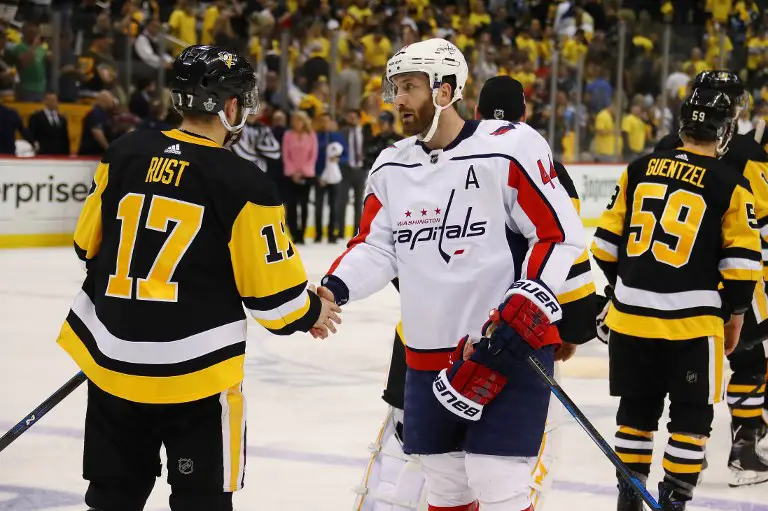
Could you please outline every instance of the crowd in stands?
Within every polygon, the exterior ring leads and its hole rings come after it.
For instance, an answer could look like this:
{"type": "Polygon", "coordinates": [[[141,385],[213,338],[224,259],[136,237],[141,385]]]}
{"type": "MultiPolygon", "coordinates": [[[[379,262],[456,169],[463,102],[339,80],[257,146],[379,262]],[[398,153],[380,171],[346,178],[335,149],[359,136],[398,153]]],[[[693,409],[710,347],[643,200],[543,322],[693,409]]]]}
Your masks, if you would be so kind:
{"type": "Polygon", "coordinates": [[[365,176],[379,151],[400,137],[395,109],[381,100],[381,80],[388,57],[403,45],[434,36],[454,41],[468,61],[471,76],[458,112],[471,119],[480,88],[489,77],[504,74],[523,83],[527,100],[527,122],[549,139],[556,157],[567,161],[625,161],[648,151],[662,135],[674,130],[678,108],[692,78],[702,70],[724,67],[740,71],[754,99],[738,124],[745,133],[768,109],[768,14],[761,2],[741,0],[457,0],[133,0],[44,2],[14,1],[19,8],[0,22],[0,91],[6,104],[0,107],[0,154],[14,154],[16,137],[26,139],[36,154],[101,155],[110,141],[133,129],[169,129],[180,121],[169,105],[164,85],[174,57],[188,45],[201,43],[225,46],[250,57],[260,76],[261,113],[250,121],[235,151],[254,161],[277,181],[285,198],[292,232],[304,232],[310,195],[317,206],[315,225],[324,225],[329,241],[345,236],[344,225],[359,220],[365,176]],[[665,30],[670,31],[667,77],[663,84],[665,30]],[[343,218],[349,200],[354,203],[355,218],[343,218]],[[84,111],[76,120],[67,113],[76,107],[84,111]],[[622,90],[617,90],[620,69],[622,90]]]}

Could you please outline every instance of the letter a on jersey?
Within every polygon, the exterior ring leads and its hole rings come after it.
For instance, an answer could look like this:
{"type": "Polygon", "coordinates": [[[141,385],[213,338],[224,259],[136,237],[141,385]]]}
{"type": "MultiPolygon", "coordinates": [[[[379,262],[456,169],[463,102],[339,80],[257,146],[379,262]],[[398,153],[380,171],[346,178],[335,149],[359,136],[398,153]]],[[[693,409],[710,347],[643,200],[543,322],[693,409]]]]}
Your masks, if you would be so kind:
{"type": "Polygon", "coordinates": [[[469,189],[470,185],[474,185],[475,188],[479,189],[479,183],[477,179],[473,165],[470,165],[467,174],[465,184],[465,190],[469,189]]]}

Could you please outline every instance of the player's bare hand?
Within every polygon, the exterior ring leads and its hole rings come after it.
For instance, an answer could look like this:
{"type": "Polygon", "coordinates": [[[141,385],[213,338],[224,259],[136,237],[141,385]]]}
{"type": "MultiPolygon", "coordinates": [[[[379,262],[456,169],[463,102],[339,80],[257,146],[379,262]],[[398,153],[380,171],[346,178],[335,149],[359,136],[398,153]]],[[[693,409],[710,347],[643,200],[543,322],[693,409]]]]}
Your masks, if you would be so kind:
{"type": "Polygon", "coordinates": [[[563,342],[556,349],[554,355],[554,360],[564,362],[572,358],[575,353],[577,349],[577,345],[571,343],[563,342]]]}
{"type": "Polygon", "coordinates": [[[335,296],[327,287],[321,286],[315,291],[317,295],[331,302],[335,303],[335,296]]]}
{"type": "Polygon", "coordinates": [[[734,350],[738,344],[744,320],[744,314],[732,315],[730,320],[725,325],[725,331],[724,350],[726,356],[730,355],[734,350]]]}
{"type": "Polygon", "coordinates": [[[321,312],[319,318],[310,331],[310,334],[315,338],[325,339],[329,336],[329,332],[333,333],[337,332],[335,325],[342,323],[340,315],[342,309],[332,301],[320,296],[321,302],[321,312]]]}

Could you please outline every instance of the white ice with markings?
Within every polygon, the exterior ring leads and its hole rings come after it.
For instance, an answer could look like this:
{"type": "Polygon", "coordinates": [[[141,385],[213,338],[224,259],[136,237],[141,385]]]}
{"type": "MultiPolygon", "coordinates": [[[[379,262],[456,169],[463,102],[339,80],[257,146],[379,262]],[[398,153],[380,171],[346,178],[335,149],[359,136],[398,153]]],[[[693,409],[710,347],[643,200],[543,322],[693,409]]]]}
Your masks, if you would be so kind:
{"type": "MultiPolygon", "coordinates": [[[[247,469],[244,489],[235,495],[236,510],[325,511],[352,510],[354,496],[351,489],[358,484],[367,461],[367,446],[376,436],[387,409],[381,398],[399,306],[396,291],[391,286],[369,299],[346,306],[338,335],[320,342],[303,333],[286,338],[272,336],[250,320],[245,389],[248,401],[247,469]]],[[[5,432],[78,371],[74,364],[54,342],[84,275],[71,248],[0,250],[0,390],[0,429],[5,432]]],[[[86,482],[81,479],[85,390],[82,386],[0,455],[0,511],[82,511],[86,482]]],[[[615,470],[571,417],[565,415],[561,428],[562,440],[554,487],[545,506],[548,511],[615,510],[615,470]]],[[[768,511],[768,484],[734,489],[728,487],[729,416],[725,403],[717,406],[713,435],[707,447],[709,466],[689,510],[768,511]]],[[[593,340],[563,367],[562,386],[612,444],[616,400],[608,396],[606,347],[593,340]]],[[[312,245],[298,247],[311,278],[317,283],[343,245],[312,245]]],[[[146,510],[167,510],[169,489],[164,475],[158,480],[146,510]]],[[[654,487],[662,473],[659,467],[667,435],[663,431],[656,436],[655,465],[651,480],[654,487]]],[[[666,415],[660,425],[665,429],[666,415]]]]}

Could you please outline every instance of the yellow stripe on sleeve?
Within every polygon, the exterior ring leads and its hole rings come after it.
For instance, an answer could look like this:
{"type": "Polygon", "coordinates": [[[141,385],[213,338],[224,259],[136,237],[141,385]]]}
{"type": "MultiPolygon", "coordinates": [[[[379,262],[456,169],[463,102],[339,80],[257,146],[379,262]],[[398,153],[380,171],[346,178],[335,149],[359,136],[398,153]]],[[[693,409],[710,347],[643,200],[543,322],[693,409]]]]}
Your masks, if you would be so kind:
{"type": "Polygon", "coordinates": [[[74,241],[78,257],[84,260],[90,260],[98,254],[102,238],[102,195],[107,185],[108,180],[109,164],[101,162],[97,167],[94,177],[92,191],[86,199],[80,214],[74,234],[74,241]]]}
{"type": "MultiPolygon", "coordinates": [[[[732,194],[729,206],[722,219],[723,249],[740,248],[755,252],[757,260],[761,260],[761,246],[759,233],[756,227],[756,219],[754,215],[754,198],[751,192],[741,186],[736,185],[732,194]]],[[[761,275],[761,271],[755,271],[752,280],[758,280],[761,275]]]]}
{"type": "Polygon", "coordinates": [[[609,206],[602,214],[598,223],[598,227],[606,230],[620,236],[623,234],[624,220],[627,213],[627,207],[626,194],[628,179],[628,174],[626,169],[622,174],[617,184],[614,198],[609,206]]]}
{"type": "Polygon", "coordinates": [[[235,279],[241,297],[263,298],[271,296],[299,285],[308,280],[307,275],[299,255],[285,231],[284,210],[282,206],[263,206],[248,202],[239,213],[233,224],[229,247],[235,279]]]}

